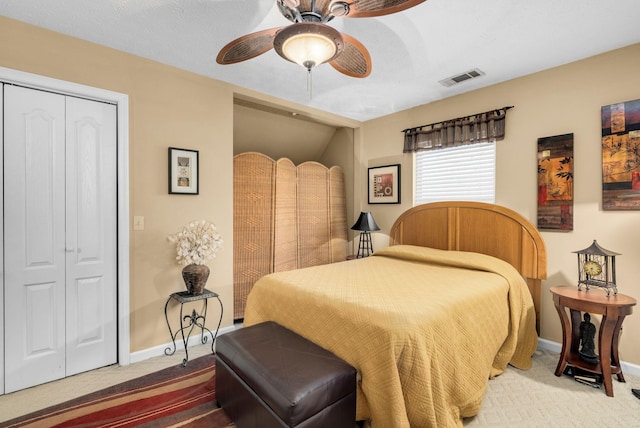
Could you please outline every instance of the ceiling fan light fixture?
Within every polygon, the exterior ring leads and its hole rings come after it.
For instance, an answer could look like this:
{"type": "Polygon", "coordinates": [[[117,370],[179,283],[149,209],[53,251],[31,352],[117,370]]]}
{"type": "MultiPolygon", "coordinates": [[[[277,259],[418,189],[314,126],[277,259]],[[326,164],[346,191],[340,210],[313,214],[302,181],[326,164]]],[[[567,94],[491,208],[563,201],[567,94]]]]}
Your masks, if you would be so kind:
{"type": "Polygon", "coordinates": [[[318,23],[303,22],[294,24],[279,31],[274,40],[274,47],[277,53],[282,57],[290,61],[301,65],[309,70],[318,65],[331,60],[338,56],[342,52],[344,44],[342,37],[339,32],[331,27],[318,23]]]}
{"type": "Polygon", "coordinates": [[[332,40],[321,34],[300,34],[288,38],[283,44],[282,50],[286,58],[307,68],[311,68],[326,61],[334,56],[336,52],[336,46],[332,40]]]}

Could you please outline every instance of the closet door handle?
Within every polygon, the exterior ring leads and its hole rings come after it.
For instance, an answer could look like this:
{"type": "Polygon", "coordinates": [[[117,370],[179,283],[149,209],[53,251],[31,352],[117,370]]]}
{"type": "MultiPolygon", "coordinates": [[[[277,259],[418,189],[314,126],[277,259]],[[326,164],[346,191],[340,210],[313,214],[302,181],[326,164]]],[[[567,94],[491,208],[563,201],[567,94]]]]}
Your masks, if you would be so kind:
{"type": "Polygon", "coordinates": [[[65,248],[65,251],[68,253],[74,252],[76,250],[73,248],[65,248]]]}

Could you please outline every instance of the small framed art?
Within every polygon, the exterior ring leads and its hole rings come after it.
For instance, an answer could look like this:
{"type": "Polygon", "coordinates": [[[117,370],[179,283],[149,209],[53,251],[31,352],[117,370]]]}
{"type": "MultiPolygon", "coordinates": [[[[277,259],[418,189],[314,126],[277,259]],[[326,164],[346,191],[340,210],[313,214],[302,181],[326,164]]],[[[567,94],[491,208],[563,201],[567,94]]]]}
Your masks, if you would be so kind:
{"type": "Polygon", "coordinates": [[[188,194],[197,195],[199,192],[199,166],[198,151],[169,147],[168,151],[169,165],[169,185],[168,190],[169,194],[188,194]]]}
{"type": "Polygon", "coordinates": [[[400,164],[388,165],[368,168],[368,204],[398,204],[401,202],[400,195],[400,164]]]}

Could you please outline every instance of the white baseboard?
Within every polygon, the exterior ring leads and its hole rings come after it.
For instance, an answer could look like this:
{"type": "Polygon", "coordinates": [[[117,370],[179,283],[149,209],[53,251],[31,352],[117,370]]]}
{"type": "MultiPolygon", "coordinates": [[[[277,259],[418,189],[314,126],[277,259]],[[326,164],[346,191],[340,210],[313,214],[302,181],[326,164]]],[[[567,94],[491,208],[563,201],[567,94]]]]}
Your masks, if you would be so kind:
{"type": "Polygon", "coordinates": [[[538,341],[538,349],[540,350],[544,350],[549,351],[555,353],[560,353],[562,348],[561,344],[556,342],[550,341],[546,339],[539,338],[538,341]]]}
{"type": "MultiPolygon", "coordinates": [[[[167,341],[167,343],[143,350],[134,352],[130,354],[130,363],[136,363],[154,357],[165,355],[164,351],[167,348],[173,349],[173,343],[167,341]]],[[[199,334],[192,334],[187,345],[188,347],[197,346],[202,346],[201,341],[201,335],[199,334]]],[[[232,325],[227,327],[220,328],[218,335],[219,336],[235,330],[236,327],[232,325]]],[[[184,344],[180,337],[175,343],[176,347],[176,352],[184,350],[184,344]]],[[[208,346],[211,346],[211,337],[209,336],[208,346]]]]}
{"type": "MultiPolygon", "coordinates": [[[[538,350],[544,350],[560,354],[563,346],[559,343],[540,338],[538,341],[538,350]]],[[[640,376],[640,366],[638,365],[621,361],[620,363],[623,373],[635,376],[640,376]]]]}

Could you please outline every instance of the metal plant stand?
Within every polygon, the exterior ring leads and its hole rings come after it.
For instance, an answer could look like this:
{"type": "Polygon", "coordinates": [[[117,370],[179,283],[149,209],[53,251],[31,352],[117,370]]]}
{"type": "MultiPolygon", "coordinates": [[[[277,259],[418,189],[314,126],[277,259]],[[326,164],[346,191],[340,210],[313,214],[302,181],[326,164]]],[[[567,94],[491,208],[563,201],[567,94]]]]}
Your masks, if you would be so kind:
{"type": "Polygon", "coordinates": [[[185,354],[182,365],[186,366],[189,358],[188,353],[188,344],[189,338],[196,326],[201,329],[201,343],[206,344],[208,340],[205,330],[208,332],[212,339],[211,347],[212,353],[215,353],[214,347],[216,338],[220,327],[223,316],[223,304],[217,293],[206,289],[204,289],[202,294],[191,294],[187,291],[172,293],[165,304],[165,318],[171,337],[173,346],[167,347],[164,352],[167,356],[173,355],[176,351],[176,345],[175,340],[180,332],[184,344],[185,354]],[[216,298],[220,305],[220,315],[218,324],[214,333],[205,326],[209,298],[216,298]],[[170,324],[167,311],[170,300],[176,300],[180,305],[180,329],[174,333],[170,324]],[[194,308],[190,315],[183,315],[184,303],[199,301],[204,299],[204,306],[202,314],[198,314],[194,308]],[[185,329],[189,332],[185,336],[185,329]]]}

